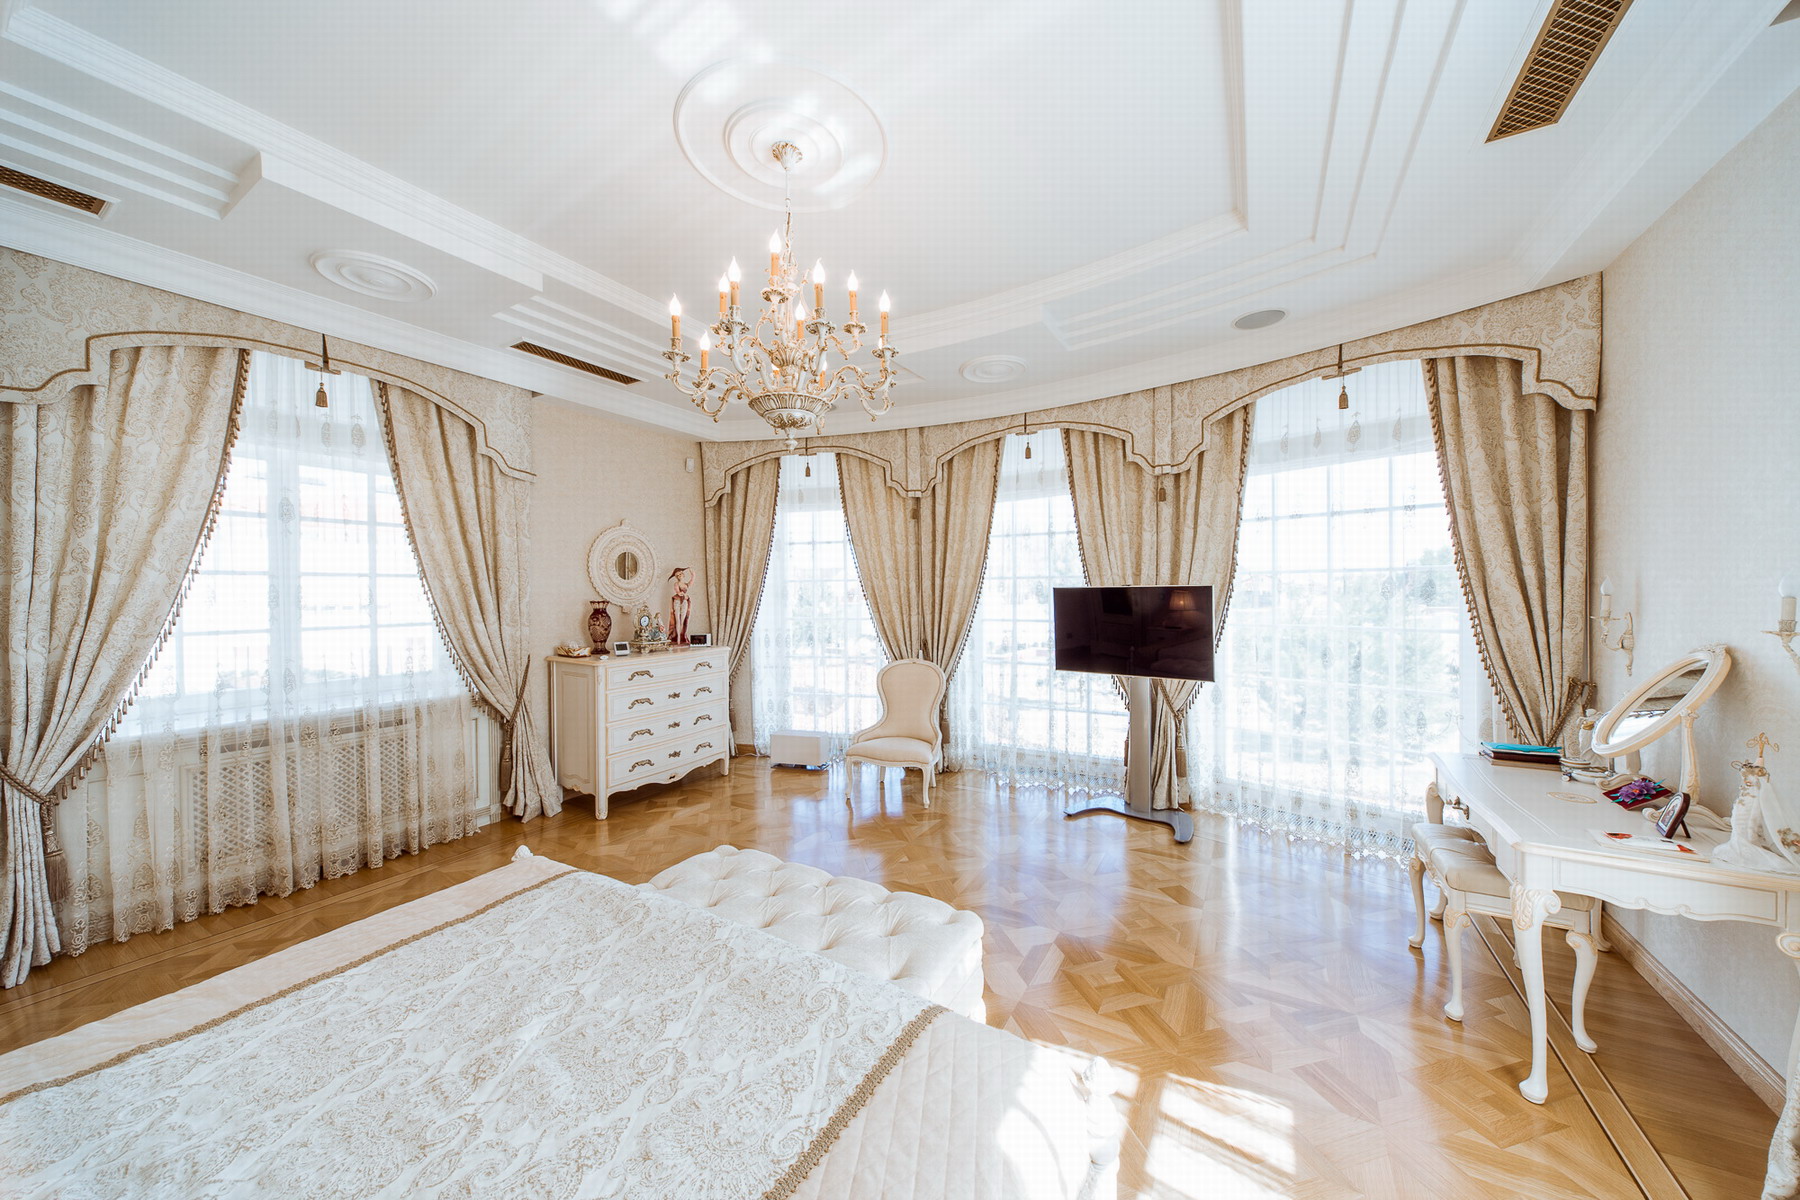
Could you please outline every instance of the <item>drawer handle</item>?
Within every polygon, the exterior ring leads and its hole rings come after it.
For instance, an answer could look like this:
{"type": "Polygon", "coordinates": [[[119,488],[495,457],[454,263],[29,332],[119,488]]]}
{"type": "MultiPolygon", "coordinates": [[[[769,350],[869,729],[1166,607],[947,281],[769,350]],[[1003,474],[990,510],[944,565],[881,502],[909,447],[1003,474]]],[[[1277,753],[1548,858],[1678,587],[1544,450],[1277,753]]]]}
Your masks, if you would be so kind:
{"type": "Polygon", "coordinates": [[[696,752],[703,750],[708,750],[713,748],[713,744],[709,741],[698,744],[696,748],[696,752]]]}
{"type": "Polygon", "coordinates": [[[682,756],[682,750],[675,750],[669,753],[668,758],[673,759],[678,758],[682,756]]]}
{"type": "Polygon", "coordinates": [[[670,693],[667,698],[673,700],[677,700],[682,697],[682,693],[677,692],[675,693],[670,693]]]}
{"type": "Polygon", "coordinates": [[[650,705],[654,705],[654,699],[647,697],[641,697],[631,701],[628,707],[628,711],[636,707],[641,704],[650,705]]]}
{"type": "Polygon", "coordinates": [[[628,683],[641,677],[648,678],[654,678],[654,672],[650,670],[638,670],[631,673],[628,677],[627,681],[628,683]]]}
{"type": "Polygon", "coordinates": [[[670,722],[667,728],[671,730],[679,729],[682,726],[680,721],[670,722]]]}
{"type": "Polygon", "coordinates": [[[694,672],[711,669],[714,665],[709,661],[703,661],[692,667],[694,672]]]}
{"type": "Polygon", "coordinates": [[[646,728],[634,731],[629,737],[627,741],[634,740],[639,736],[653,736],[653,730],[646,728]]]}
{"type": "Polygon", "coordinates": [[[714,690],[709,686],[703,686],[695,689],[695,695],[706,694],[711,694],[714,690]]]}
{"type": "Polygon", "coordinates": [[[703,721],[711,722],[714,718],[711,714],[700,714],[693,719],[693,723],[697,724],[703,721]]]}
{"type": "Polygon", "coordinates": [[[652,767],[655,765],[653,761],[647,759],[634,762],[628,770],[633,771],[643,767],[652,767]]]}

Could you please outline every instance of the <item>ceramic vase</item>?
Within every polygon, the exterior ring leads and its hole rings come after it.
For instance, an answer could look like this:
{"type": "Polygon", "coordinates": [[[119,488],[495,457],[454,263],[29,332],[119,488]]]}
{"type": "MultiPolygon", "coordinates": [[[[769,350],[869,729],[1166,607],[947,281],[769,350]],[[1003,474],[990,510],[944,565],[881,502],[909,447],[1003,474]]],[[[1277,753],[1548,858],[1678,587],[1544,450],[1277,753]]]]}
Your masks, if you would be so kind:
{"type": "Polygon", "coordinates": [[[603,656],[609,652],[609,640],[612,629],[613,622],[607,607],[609,602],[604,599],[593,601],[594,607],[587,620],[587,629],[595,654],[603,656]]]}

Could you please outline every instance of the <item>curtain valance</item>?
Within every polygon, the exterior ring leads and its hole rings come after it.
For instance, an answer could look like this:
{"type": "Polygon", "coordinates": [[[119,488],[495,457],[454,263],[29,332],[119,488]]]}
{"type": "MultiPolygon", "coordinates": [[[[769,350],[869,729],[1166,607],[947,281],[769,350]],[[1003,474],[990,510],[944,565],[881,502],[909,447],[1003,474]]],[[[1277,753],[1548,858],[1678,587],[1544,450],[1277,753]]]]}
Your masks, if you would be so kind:
{"type": "MultiPolygon", "coordinates": [[[[1546,395],[1565,410],[1596,408],[1600,363],[1601,277],[1596,274],[1381,334],[1344,343],[1344,363],[1352,367],[1397,360],[1477,355],[1517,361],[1524,393],[1546,395]]],[[[1265,394],[1335,370],[1338,351],[1334,346],[1212,376],[1024,414],[1029,425],[1109,434],[1125,442],[1128,459],[1155,475],[1186,471],[1207,448],[1209,423],[1265,394]]],[[[911,498],[931,491],[948,460],[972,445],[1022,430],[1020,415],[920,427],[818,437],[807,440],[807,449],[863,459],[880,466],[886,486],[911,498]]],[[[757,462],[779,458],[785,451],[777,441],[763,440],[702,444],[703,492],[708,506],[720,500],[732,475],[757,462]]]]}
{"type": "MultiPolygon", "coordinates": [[[[321,345],[318,333],[0,246],[0,403],[55,404],[83,385],[105,386],[113,352],[148,346],[246,349],[317,360],[321,345]]],[[[508,476],[531,479],[531,392],[351,341],[331,338],[329,344],[333,365],[381,382],[399,385],[456,415],[475,430],[480,453],[508,476]]]]}

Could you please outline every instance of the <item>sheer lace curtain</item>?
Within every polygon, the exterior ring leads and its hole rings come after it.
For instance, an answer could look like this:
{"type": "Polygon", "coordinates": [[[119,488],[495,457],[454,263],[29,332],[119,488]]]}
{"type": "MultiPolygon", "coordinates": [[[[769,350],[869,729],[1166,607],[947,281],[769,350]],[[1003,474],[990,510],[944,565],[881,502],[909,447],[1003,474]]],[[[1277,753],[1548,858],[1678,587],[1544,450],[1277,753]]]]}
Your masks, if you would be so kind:
{"type": "Polygon", "coordinates": [[[761,602],[752,636],[752,692],[755,745],[758,753],[768,754],[770,734],[787,729],[827,733],[833,757],[840,756],[851,734],[874,723],[880,714],[874,681],[885,660],[859,579],[842,508],[835,454],[782,457],[774,534],[761,602]]]}
{"type": "Polygon", "coordinates": [[[1110,676],[1054,671],[1051,592],[1057,586],[1083,586],[1084,580],[1062,439],[1058,429],[1007,436],[1003,451],[984,584],[964,651],[949,688],[950,740],[947,757],[951,769],[980,769],[1015,784],[1117,792],[1123,785],[1123,750],[1129,718],[1110,676]]]}
{"type": "Polygon", "coordinates": [[[1468,637],[1420,370],[1415,361],[1375,365],[1348,379],[1349,410],[1337,409],[1338,380],[1313,380],[1257,401],[1233,595],[1217,661],[1217,683],[1203,687],[1190,712],[1190,785],[1198,807],[1229,813],[1263,828],[1344,845],[1353,853],[1399,856],[1408,844],[1407,826],[1420,816],[1430,752],[1457,748],[1468,637]]]}
{"type": "Polygon", "coordinates": [[[399,509],[368,380],[348,375],[328,377],[329,408],[313,406],[319,378],[295,360],[259,353],[253,358],[242,423],[217,521],[173,634],[98,766],[58,809],[73,886],[59,914],[68,950],[149,931],[347,873],[470,832],[478,822],[468,697],[432,619],[399,509]]]}

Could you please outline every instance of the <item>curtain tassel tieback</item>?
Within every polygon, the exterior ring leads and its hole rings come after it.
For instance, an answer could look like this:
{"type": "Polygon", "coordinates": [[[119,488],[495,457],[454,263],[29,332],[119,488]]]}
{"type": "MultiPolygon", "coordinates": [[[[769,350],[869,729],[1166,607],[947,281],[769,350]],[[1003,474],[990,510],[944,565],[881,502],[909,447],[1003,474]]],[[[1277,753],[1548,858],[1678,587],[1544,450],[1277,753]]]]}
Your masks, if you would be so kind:
{"type": "MultiPolygon", "coordinates": [[[[502,720],[502,741],[499,759],[499,781],[503,804],[513,794],[514,746],[517,723],[526,701],[526,693],[532,664],[528,659],[518,687],[513,708],[502,720]]],[[[520,819],[529,819],[532,813],[519,813],[520,819]]]]}
{"type": "Polygon", "coordinates": [[[54,819],[57,802],[55,798],[28,785],[3,764],[0,764],[0,791],[13,790],[34,801],[38,808],[43,845],[47,891],[54,902],[66,899],[69,889],[69,876],[66,858],[55,830],[54,819]]]}

